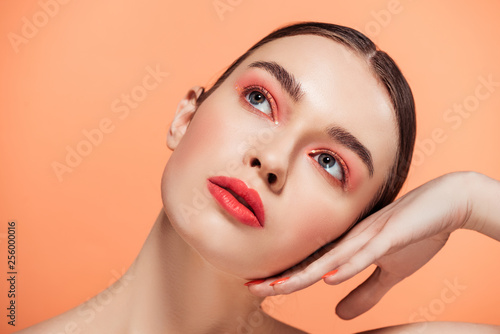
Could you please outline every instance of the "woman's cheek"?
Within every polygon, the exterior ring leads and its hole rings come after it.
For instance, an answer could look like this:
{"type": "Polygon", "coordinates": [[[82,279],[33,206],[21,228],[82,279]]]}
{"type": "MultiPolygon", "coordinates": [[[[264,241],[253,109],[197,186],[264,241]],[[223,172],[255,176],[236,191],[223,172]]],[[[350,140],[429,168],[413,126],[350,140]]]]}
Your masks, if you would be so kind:
{"type": "Polygon", "coordinates": [[[301,215],[300,220],[303,223],[297,223],[298,227],[296,232],[297,238],[309,241],[307,242],[313,245],[307,245],[316,249],[335,239],[343,233],[349,226],[341,211],[341,206],[330,203],[320,203],[323,201],[318,201],[314,203],[310,203],[311,205],[299,208],[300,212],[307,214],[301,215]]]}
{"type": "Polygon", "coordinates": [[[296,193],[297,195],[290,198],[287,207],[294,210],[287,210],[285,231],[280,238],[285,242],[281,246],[287,250],[289,256],[294,256],[296,261],[299,261],[312,253],[321,247],[340,236],[351,224],[351,214],[347,212],[350,208],[342,197],[335,198],[331,192],[317,192],[321,187],[317,188],[311,187],[314,192],[300,191],[296,193]]]}

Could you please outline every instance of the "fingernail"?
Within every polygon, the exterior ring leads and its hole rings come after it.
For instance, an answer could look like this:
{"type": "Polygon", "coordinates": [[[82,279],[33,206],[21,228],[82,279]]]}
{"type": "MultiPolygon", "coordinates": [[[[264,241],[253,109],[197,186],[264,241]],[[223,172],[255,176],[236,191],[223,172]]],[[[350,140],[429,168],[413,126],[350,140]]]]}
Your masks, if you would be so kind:
{"type": "Polygon", "coordinates": [[[289,277],[283,277],[285,278],[281,278],[277,280],[276,280],[269,284],[271,286],[273,286],[277,284],[280,284],[288,280],[289,279],[291,278],[289,277]]]}
{"type": "Polygon", "coordinates": [[[259,284],[265,281],[265,279],[258,279],[250,281],[249,281],[243,284],[246,286],[257,284],[259,284]]]}
{"type": "Polygon", "coordinates": [[[322,278],[324,278],[332,276],[338,272],[338,269],[334,269],[336,270],[333,270],[323,275],[322,278]]]}

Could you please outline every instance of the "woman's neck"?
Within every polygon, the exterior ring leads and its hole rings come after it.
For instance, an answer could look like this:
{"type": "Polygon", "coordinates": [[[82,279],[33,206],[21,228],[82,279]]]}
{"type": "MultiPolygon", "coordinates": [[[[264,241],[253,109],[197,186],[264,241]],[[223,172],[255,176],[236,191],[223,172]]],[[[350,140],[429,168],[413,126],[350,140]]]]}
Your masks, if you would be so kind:
{"type": "Polygon", "coordinates": [[[269,333],[290,332],[291,327],[275,320],[262,311],[260,304],[263,299],[250,294],[244,285],[245,281],[220,271],[209,264],[179,236],[170,223],[162,209],[137,258],[128,270],[117,282],[88,301],[58,316],[24,330],[23,334],[46,332],[51,333],[67,332],[68,328],[73,332],[84,333],[142,333],[146,334],[165,333],[215,333],[219,334],[234,333],[269,333]]]}
{"type": "Polygon", "coordinates": [[[220,271],[209,264],[189,245],[177,234],[162,209],[138,257],[129,271],[132,278],[128,295],[129,301],[125,309],[130,328],[142,333],[168,332],[177,333],[230,333],[247,332],[237,328],[248,325],[247,317],[262,317],[261,325],[266,325],[274,321],[259,308],[263,299],[250,294],[244,285],[245,281],[220,271]]]}

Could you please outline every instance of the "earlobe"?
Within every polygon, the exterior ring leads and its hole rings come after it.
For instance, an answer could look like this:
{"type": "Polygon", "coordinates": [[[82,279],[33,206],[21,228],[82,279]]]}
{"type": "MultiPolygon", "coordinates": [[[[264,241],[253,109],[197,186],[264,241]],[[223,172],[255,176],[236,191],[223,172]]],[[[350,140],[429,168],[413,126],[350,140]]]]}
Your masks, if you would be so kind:
{"type": "Polygon", "coordinates": [[[178,104],[175,115],[170,127],[167,137],[167,145],[172,151],[176,148],[184,135],[197,109],[197,104],[196,102],[204,91],[204,88],[199,86],[192,87],[178,104]]]}

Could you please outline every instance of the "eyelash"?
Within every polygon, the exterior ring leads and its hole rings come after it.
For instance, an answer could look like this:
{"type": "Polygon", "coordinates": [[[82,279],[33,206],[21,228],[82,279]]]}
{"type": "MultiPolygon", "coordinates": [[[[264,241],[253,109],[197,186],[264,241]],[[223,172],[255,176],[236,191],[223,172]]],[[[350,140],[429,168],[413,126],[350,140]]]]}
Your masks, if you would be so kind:
{"type": "MultiPolygon", "coordinates": [[[[309,154],[309,156],[313,162],[328,179],[329,180],[333,180],[336,184],[340,184],[345,191],[347,188],[349,177],[349,170],[347,165],[341,157],[336,153],[327,149],[320,149],[318,150],[312,150],[309,154]],[[325,153],[330,155],[335,158],[336,162],[340,164],[342,171],[342,180],[339,180],[327,172],[318,162],[314,160],[313,155],[325,153]]],[[[278,123],[277,117],[276,113],[277,107],[275,100],[269,91],[263,87],[258,85],[250,85],[238,90],[240,91],[240,99],[243,101],[244,105],[257,114],[271,120],[276,124],[278,123]],[[268,101],[271,106],[273,116],[272,118],[256,108],[246,99],[246,96],[253,91],[257,91],[263,94],[268,101]]]]}
{"type": "Polygon", "coordinates": [[[277,105],[275,100],[272,95],[268,90],[261,86],[257,85],[252,85],[242,88],[240,94],[240,99],[243,101],[244,105],[250,107],[251,111],[255,112],[259,115],[266,117],[267,119],[271,119],[276,125],[278,123],[277,114],[276,116],[277,105]],[[267,115],[261,111],[257,109],[251,104],[249,102],[246,98],[247,95],[253,91],[257,91],[263,94],[269,103],[271,107],[273,116],[271,117],[267,115]]]}
{"type": "Polygon", "coordinates": [[[347,191],[347,186],[349,183],[349,170],[347,165],[343,159],[336,153],[330,150],[326,149],[316,149],[318,150],[313,150],[309,153],[309,157],[310,157],[312,161],[329,180],[333,180],[337,184],[341,184],[343,189],[347,191]],[[326,171],[313,157],[314,156],[323,153],[328,154],[332,156],[335,160],[341,167],[342,173],[342,180],[339,180],[326,171]]]}

